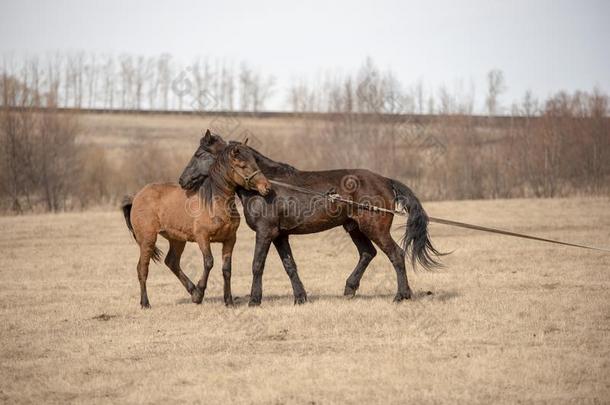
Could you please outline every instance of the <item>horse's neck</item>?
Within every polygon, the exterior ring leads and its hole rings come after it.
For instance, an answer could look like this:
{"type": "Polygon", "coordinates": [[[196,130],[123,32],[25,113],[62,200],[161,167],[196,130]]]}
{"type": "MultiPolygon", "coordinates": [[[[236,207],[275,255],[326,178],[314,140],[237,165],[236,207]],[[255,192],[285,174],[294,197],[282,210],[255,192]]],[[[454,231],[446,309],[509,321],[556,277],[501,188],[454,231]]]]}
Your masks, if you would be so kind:
{"type": "Polygon", "coordinates": [[[277,162],[263,155],[259,152],[254,150],[255,159],[260,169],[267,175],[271,176],[278,175],[293,174],[299,171],[295,168],[283,163],[277,162]]]}
{"type": "Polygon", "coordinates": [[[203,185],[199,196],[203,205],[211,208],[211,214],[216,217],[221,217],[228,218],[235,215],[235,185],[229,183],[224,179],[218,179],[214,181],[211,177],[203,185]]]}
{"type": "Polygon", "coordinates": [[[229,195],[224,195],[214,199],[212,203],[212,208],[213,216],[220,217],[228,222],[229,219],[235,216],[236,211],[235,204],[235,190],[229,195]]]}

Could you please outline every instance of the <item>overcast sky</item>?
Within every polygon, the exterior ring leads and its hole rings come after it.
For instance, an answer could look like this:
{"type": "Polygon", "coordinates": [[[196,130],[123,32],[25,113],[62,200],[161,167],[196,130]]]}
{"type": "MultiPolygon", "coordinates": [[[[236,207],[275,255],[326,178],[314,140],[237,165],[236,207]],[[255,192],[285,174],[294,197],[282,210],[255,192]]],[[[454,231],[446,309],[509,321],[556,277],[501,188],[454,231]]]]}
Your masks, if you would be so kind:
{"type": "Polygon", "coordinates": [[[467,91],[473,82],[477,93],[476,104],[480,109],[483,104],[486,72],[493,68],[503,69],[508,87],[501,100],[507,106],[529,89],[542,98],[558,90],[592,89],[596,85],[610,93],[610,1],[493,0],[467,1],[300,1],[180,1],[74,0],[64,1],[0,0],[0,52],[36,54],[59,50],[152,55],[168,52],[185,63],[198,55],[238,62],[245,60],[276,77],[278,82],[276,101],[286,98],[285,91],[291,80],[304,76],[311,78],[325,70],[355,71],[368,55],[382,68],[391,68],[405,85],[421,80],[433,89],[443,84],[452,91],[461,85],[467,91]]]}

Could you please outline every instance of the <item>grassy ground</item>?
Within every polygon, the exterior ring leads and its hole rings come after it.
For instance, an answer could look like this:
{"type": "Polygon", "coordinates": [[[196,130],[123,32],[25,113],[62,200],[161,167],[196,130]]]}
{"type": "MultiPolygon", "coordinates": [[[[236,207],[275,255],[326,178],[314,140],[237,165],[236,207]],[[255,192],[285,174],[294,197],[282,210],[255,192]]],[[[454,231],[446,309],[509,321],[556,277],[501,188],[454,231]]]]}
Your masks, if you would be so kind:
{"type": "MultiPolygon", "coordinates": [[[[396,278],[388,260],[381,255],[374,260],[364,278],[357,298],[347,301],[342,296],[344,282],[356,262],[355,250],[342,230],[291,238],[295,256],[311,302],[303,306],[293,307],[290,285],[275,252],[271,252],[265,272],[263,306],[247,308],[254,234],[242,223],[234,257],[233,292],[239,298],[233,310],[222,305],[222,279],[218,265],[213,269],[204,305],[194,306],[176,278],[163,265],[153,265],[148,282],[152,310],[140,310],[136,273],[137,249],[118,211],[0,218],[0,358],[0,402],[15,403],[35,402],[198,403],[322,404],[335,403],[518,403],[608,403],[610,396],[610,255],[432,225],[431,236],[441,249],[456,251],[445,259],[446,269],[433,273],[408,271],[416,299],[399,305],[391,304],[396,278]]],[[[429,214],[603,246],[610,246],[610,199],[568,199],[554,200],[468,201],[425,204],[429,214]]],[[[192,280],[199,278],[202,266],[198,251],[193,244],[185,252],[183,267],[192,280]]]]}

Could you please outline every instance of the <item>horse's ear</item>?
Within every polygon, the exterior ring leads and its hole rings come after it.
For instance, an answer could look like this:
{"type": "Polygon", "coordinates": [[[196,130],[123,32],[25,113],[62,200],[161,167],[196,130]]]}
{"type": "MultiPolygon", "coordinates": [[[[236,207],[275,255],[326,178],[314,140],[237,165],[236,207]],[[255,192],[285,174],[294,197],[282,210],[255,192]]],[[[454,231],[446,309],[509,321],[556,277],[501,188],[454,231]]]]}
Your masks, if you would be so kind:
{"type": "Polygon", "coordinates": [[[203,145],[208,145],[211,143],[213,139],[211,133],[209,129],[207,129],[203,137],[202,138],[200,143],[203,145]]]}
{"type": "Polygon", "coordinates": [[[243,145],[247,145],[248,141],[248,139],[250,138],[246,137],[243,143],[243,145]]]}

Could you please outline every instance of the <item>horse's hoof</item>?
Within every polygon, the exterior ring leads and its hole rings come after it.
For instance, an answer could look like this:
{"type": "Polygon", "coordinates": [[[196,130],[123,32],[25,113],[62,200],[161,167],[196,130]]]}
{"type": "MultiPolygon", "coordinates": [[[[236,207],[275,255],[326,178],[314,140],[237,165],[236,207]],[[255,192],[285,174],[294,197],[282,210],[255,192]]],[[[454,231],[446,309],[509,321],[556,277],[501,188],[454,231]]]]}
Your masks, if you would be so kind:
{"type": "Polygon", "coordinates": [[[198,288],[195,288],[192,293],[191,296],[192,302],[196,304],[201,304],[203,300],[204,296],[204,292],[198,288]]]}
{"type": "Polygon", "coordinates": [[[259,300],[250,300],[248,304],[249,307],[257,307],[261,305],[261,301],[259,300]]]}
{"type": "Polygon", "coordinates": [[[141,309],[150,309],[151,307],[149,303],[147,301],[146,303],[142,303],[141,305],[141,309]]]}
{"type": "Polygon", "coordinates": [[[307,301],[307,296],[305,295],[301,295],[303,296],[299,296],[295,297],[294,301],[294,305],[301,305],[306,303],[307,301]]]}
{"type": "Polygon", "coordinates": [[[345,296],[349,299],[354,297],[356,293],[357,289],[346,285],[344,291],[344,296],[345,296]]]}
{"type": "Polygon", "coordinates": [[[393,302],[398,303],[404,300],[408,300],[411,299],[411,292],[409,291],[405,293],[397,293],[394,298],[393,301],[393,302]]]}
{"type": "Polygon", "coordinates": [[[233,299],[231,298],[227,299],[225,299],[225,306],[228,307],[233,307],[234,305],[233,299]]]}

